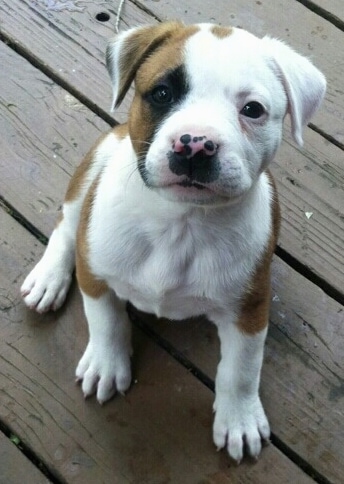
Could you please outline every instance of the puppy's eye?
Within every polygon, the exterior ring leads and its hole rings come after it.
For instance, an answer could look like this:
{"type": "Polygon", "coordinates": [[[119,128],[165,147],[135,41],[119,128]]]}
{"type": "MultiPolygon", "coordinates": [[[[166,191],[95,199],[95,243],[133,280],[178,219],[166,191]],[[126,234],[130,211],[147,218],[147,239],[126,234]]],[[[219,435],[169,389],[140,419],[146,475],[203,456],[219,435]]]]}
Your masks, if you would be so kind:
{"type": "Polygon", "coordinates": [[[240,114],[253,119],[257,119],[261,117],[265,112],[265,108],[258,102],[256,101],[252,101],[245,105],[243,109],[240,112],[240,114]]]}
{"type": "Polygon", "coordinates": [[[165,106],[171,104],[173,101],[173,95],[172,91],[168,86],[164,85],[160,85],[155,87],[152,91],[150,95],[151,100],[157,105],[161,106],[165,106]]]}

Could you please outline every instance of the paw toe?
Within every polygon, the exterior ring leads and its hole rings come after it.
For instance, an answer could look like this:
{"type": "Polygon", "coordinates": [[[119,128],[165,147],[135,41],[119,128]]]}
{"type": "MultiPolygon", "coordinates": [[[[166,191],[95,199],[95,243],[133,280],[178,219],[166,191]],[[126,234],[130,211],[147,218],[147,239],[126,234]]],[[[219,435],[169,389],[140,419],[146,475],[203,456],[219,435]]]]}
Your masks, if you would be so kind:
{"type": "Polygon", "coordinates": [[[82,390],[85,398],[86,398],[94,394],[96,390],[98,381],[98,376],[94,373],[91,371],[87,371],[84,376],[82,382],[82,390]]]}
{"type": "Polygon", "coordinates": [[[52,309],[57,310],[62,304],[66,296],[71,280],[71,274],[66,270],[62,270],[59,268],[46,267],[40,263],[39,263],[26,278],[21,288],[21,294],[26,305],[31,309],[35,310],[40,313],[43,313],[52,309]]]}
{"type": "Polygon", "coordinates": [[[247,446],[248,452],[251,457],[258,458],[262,448],[261,439],[260,435],[257,429],[252,429],[245,437],[246,444],[247,446]]]}
{"type": "Polygon", "coordinates": [[[243,457],[243,438],[240,432],[235,433],[233,432],[228,438],[227,449],[228,453],[232,459],[236,461],[238,463],[240,463],[243,457]]]}
{"type": "Polygon", "coordinates": [[[110,378],[104,378],[99,381],[97,391],[97,399],[98,401],[101,405],[112,398],[116,393],[116,386],[113,378],[109,377],[110,378]]]}
{"type": "Polygon", "coordinates": [[[264,421],[260,423],[259,428],[259,432],[262,439],[269,442],[271,433],[269,424],[267,418],[266,420],[266,417],[264,421]]]}

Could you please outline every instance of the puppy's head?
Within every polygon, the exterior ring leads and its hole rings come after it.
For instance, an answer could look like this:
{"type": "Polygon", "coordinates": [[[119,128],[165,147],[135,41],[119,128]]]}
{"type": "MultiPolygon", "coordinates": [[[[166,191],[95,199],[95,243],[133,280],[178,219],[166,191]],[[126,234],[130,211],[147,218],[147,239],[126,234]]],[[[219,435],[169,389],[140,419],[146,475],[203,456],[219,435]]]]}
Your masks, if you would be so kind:
{"type": "Polygon", "coordinates": [[[107,63],[113,85],[115,106],[120,104],[131,84],[135,80],[135,95],[129,114],[129,131],[133,146],[137,154],[139,171],[146,185],[156,190],[167,199],[195,204],[214,205],[232,203],[240,199],[247,193],[274,156],[281,141],[283,119],[288,112],[291,117],[293,136],[298,143],[302,144],[302,129],[317,109],[325,92],[325,77],[306,59],[281,42],[267,37],[259,39],[244,30],[205,24],[185,26],[177,21],[152,26],[135,28],[121,34],[108,45],[107,63]]]}

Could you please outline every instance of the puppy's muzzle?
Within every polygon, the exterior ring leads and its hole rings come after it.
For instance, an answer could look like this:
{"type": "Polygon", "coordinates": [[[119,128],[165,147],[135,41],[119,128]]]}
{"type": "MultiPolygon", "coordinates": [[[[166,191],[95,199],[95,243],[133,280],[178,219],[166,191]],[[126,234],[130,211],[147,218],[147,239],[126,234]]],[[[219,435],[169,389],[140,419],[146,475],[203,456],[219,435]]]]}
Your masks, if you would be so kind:
{"type": "MultiPolygon", "coordinates": [[[[219,145],[212,140],[208,139],[205,135],[200,136],[189,134],[184,134],[172,143],[172,150],[168,152],[169,166],[170,170],[175,174],[182,177],[181,184],[185,186],[191,185],[198,186],[197,183],[210,183],[214,181],[219,177],[220,167],[218,156],[219,145]]],[[[199,188],[203,188],[201,185],[199,188]]]]}

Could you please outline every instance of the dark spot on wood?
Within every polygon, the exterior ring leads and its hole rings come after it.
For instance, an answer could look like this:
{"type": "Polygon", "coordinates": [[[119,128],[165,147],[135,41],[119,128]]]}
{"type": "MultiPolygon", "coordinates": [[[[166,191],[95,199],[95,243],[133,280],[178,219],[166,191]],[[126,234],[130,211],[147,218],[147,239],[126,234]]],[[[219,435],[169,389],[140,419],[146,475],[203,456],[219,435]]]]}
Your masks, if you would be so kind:
{"type": "Polygon", "coordinates": [[[96,14],[96,20],[100,22],[106,22],[110,20],[110,15],[106,12],[98,12],[100,13],[96,14]]]}
{"type": "Polygon", "coordinates": [[[342,382],[341,382],[339,386],[332,386],[332,387],[329,393],[328,397],[330,401],[335,401],[339,399],[344,397],[344,381],[342,382]]]}

